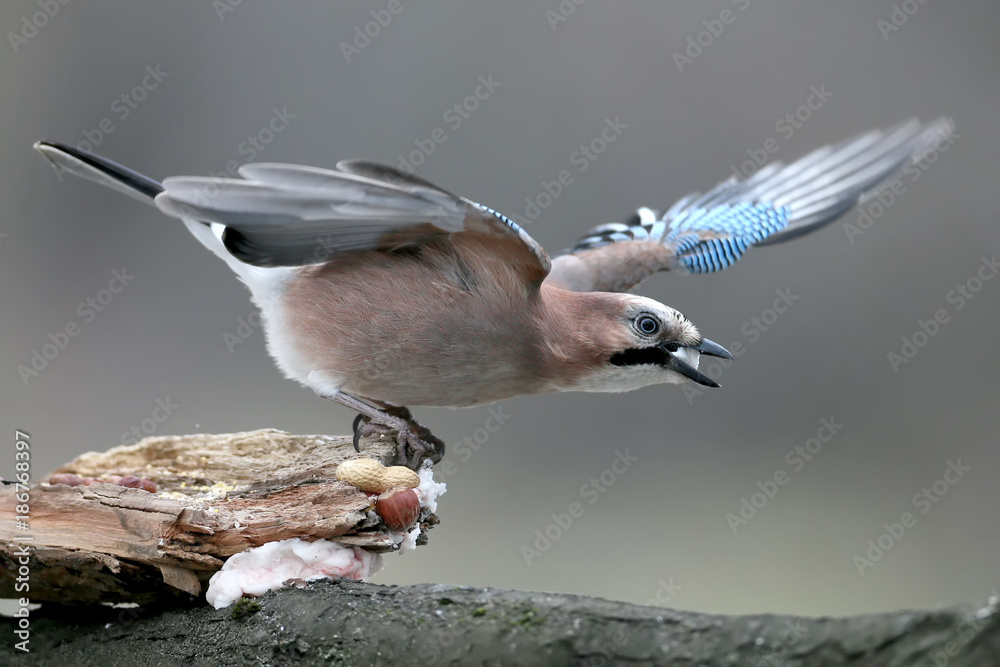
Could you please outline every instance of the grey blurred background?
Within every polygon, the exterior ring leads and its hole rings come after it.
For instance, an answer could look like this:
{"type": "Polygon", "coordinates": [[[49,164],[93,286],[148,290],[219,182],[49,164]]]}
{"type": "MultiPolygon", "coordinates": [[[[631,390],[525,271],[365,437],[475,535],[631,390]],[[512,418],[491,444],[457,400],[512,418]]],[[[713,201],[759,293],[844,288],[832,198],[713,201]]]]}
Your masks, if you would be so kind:
{"type": "Polygon", "coordinates": [[[13,429],[31,432],[35,478],[82,452],[117,445],[133,427],[168,434],[278,428],[300,433],[348,433],[353,414],[282,378],[267,356],[260,330],[229,346],[252,311],[245,288],[177,222],[128,198],[78,179],[61,180],[30,148],[37,138],[79,143],[153,176],[217,173],[251,158],[247,142],[282,112],[288,122],[253,159],[327,166],[355,156],[397,164],[440,128],[446,137],[416,170],[419,175],[516,217],[565,168],[575,179],[528,228],[552,253],[566,247],[591,225],[623,218],[640,205],[661,206],[726,178],[767,144],[786,162],[828,142],[913,117],[954,116],[956,138],[861,235],[850,239],[842,223],[786,246],[752,250],[735,268],[708,277],[657,276],[639,290],[686,312],[708,337],[746,350],[722,376],[723,389],[692,397],[672,386],[625,394],[532,396],[502,403],[505,423],[486,438],[487,409],[415,411],[450,446],[448,486],[428,547],[389,561],[376,583],[432,582],[573,592],[702,611],[840,614],[984,599],[999,582],[997,387],[1000,280],[989,282],[960,308],[948,295],[1000,249],[996,177],[1000,6],[986,0],[935,2],[746,0],[691,3],[611,2],[557,3],[476,3],[405,0],[369,44],[344,49],[390,2],[276,4],[252,0],[193,3],[69,2],[43,21],[37,1],[13,0],[0,7],[2,83],[0,265],[0,403],[9,446],[0,474],[13,472],[13,429]],[[887,358],[940,308],[949,319],[897,373],[887,358]],[[41,372],[24,380],[17,370],[72,321],[80,330],[41,372]],[[572,155],[616,118],[628,128],[581,172],[572,155]],[[844,426],[806,463],[785,456],[815,437],[824,417],[844,426]],[[134,279],[98,312],[87,305],[123,267],[134,279]],[[500,84],[456,125],[454,105],[475,94],[480,77],[500,84]],[[744,498],[762,505],[745,525],[730,526],[744,498]],[[565,531],[549,526],[576,501],[584,510],[565,531]],[[770,318],[777,289],[798,297],[785,313],[770,318]],[[906,511],[915,519],[898,539],[885,532],[906,511]],[[625,451],[637,461],[620,474],[603,473],[625,451]],[[151,420],[159,401],[177,406],[161,424],[151,420]],[[950,462],[970,469],[941,483],[950,462]],[[828,99],[804,112],[814,87],[828,99]],[[866,566],[870,545],[890,548],[866,566]],[[535,543],[546,528],[557,540],[535,543]],[[786,485],[766,484],[782,470],[786,485]]]}

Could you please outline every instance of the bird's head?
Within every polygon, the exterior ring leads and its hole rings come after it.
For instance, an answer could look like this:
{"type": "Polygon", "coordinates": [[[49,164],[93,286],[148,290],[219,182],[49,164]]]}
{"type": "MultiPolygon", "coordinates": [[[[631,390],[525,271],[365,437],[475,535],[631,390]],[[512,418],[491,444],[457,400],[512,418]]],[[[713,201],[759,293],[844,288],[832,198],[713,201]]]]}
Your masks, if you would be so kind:
{"type": "Polygon", "coordinates": [[[610,366],[651,379],[648,384],[661,383],[680,384],[688,380],[710,387],[720,387],[718,383],[698,370],[701,355],[733,359],[732,355],[723,347],[703,337],[693,323],[677,310],[648,298],[630,295],[628,299],[623,300],[624,311],[619,326],[625,329],[628,336],[624,348],[613,352],[608,360],[610,366]]]}
{"type": "Polygon", "coordinates": [[[681,384],[689,380],[708,387],[720,387],[718,383],[697,369],[701,355],[732,359],[732,355],[723,347],[703,337],[695,325],[677,310],[649,298],[628,294],[592,293],[581,297],[587,305],[587,315],[577,320],[591,323],[580,334],[588,343],[588,371],[574,378],[564,389],[583,391],[606,392],[629,391],[653,384],[681,384]]]}

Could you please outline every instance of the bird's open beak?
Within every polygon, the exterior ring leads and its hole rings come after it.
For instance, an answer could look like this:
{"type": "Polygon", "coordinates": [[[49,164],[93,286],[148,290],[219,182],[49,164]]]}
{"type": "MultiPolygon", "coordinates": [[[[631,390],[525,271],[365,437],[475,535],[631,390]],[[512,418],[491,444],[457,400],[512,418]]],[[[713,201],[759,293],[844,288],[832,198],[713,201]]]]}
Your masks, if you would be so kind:
{"type": "MultiPolygon", "coordinates": [[[[721,385],[711,378],[697,370],[694,366],[681,359],[678,355],[667,352],[668,358],[665,366],[687,377],[698,384],[718,389],[721,385]]],[[[687,347],[702,354],[731,360],[733,357],[731,353],[723,347],[707,339],[703,339],[698,345],[687,347]]]]}
{"type": "Polygon", "coordinates": [[[710,340],[703,338],[700,344],[691,348],[698,351],[702,354],[721,358],[729,360],[733,360],[733,355],[725,348],[718,344],[710,340]]]}

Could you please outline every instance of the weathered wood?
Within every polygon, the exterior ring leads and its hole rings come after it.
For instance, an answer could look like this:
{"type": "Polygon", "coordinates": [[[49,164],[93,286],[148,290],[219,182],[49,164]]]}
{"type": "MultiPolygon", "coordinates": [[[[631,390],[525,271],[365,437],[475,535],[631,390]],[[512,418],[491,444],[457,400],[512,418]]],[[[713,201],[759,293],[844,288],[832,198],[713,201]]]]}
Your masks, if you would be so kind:
{"type": "MultiPolygon", "coordinates": [[[[30,498],[31,600],[46,602],[30,614],[30,662],[36,665],[229,665],[394,664],[601,665],[610,664],[796,667],[855,665],[895,667],[936,664],[958,667],[1000,665],[1000,618],[993,600],[989,606],[906,612],[839,619],[772,616],[724,617],[673,611],[576,596],[429,585],[401,587],[330,581],[283,589],[223,610],[214,610],[195,597],[227,557],[249,547],[291,537],[324,538],[377,551],[394,548],[392,539],[368,512],[369,496],[335,479],[337,464],[356,456],[348,438],[296,436],[269,430],[230,435],[153,438],[132,446],[84,455],[56,472],[92,477],[132,475],[157,482],[157,493],[105,483],[87,486],[33,485],[30,498]],[[136,601],[138,608],[112,608],[102,603],[136,601]]],[[[0,596],[14,597],[15,556],[14,487],[0,488],[0,596]]],[[[0,665],[13,660],[18,619],[2,619],[0,633],[13,639],[0,643],[0,665]]],[[[396,453],[392,443],[367,443],[364,454],[390,463],[396,453]]],[[[425,510],[421,520],[427,528],[437,520],[425,510]]]]}
{"type": "MultiPolygon", "coordinates": [[[[1000,664],[1000,616],[994,606],[963,605],[947,609],[900,612],[844,618],[809,618],[767,615],[730,617],[677,611],[570,595],[423,585],[407,587],[324,581],[298,588],[286,588],[222,611],[206,607],[165,611],[149,609],[90,609],[87,614],[44,607],[32,614],[29,663],[38,666],[132,665],[136,666],[315,665],[675,665],[687,667],[912,667],[945,664],[949,667],[991,667],[1000,664]]],[[[0,644],[0,664],[14,663],[12,618],[0,620],[0,634],[12,638],[0,644]]]]}
{"type": "MultiPolygon", "coordinates": [[[[357,457],[349,437],[295,436],[271,429],[244,433],[149,438],[136,444],[83,455],[54,472],[94,478],[133,475],[155,481],[158,493],[106,483],[81,486],[38,484],[31,485],[29,532],[19,531],[15,521],[15,486],[0,487],[0,597],[16,597],[12,564],[15,539],[28,533],[31,538],[31,600],[66,603],[131,602],[146,604],[160,598],[200,594],[204,584],[231,555],[265,543],[290,538],[325,539],[378,552],[395,549],[393,539],[368,513],[373,501],[355,487],[336,480],[336,468],[342,461],[357,457]]],[[[391,464],[396,454],[392,442],[366,442],[362,455],[391,464]]],[[[429,527],[437,520],[425,510],[421,520],[429,527]]]]}

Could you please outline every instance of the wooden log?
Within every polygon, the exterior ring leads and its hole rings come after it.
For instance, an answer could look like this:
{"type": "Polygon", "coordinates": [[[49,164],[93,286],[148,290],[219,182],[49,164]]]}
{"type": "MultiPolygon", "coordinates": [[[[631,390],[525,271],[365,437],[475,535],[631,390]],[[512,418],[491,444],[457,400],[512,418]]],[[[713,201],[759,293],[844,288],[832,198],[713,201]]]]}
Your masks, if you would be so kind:
{"type": "MultiPolygon", "coordinates": [[[[298,588],[288,587],[219,611],[206,606],[167,610],[150,608],[69,610],[46,605],[32,614],[28,662],[39,667],[75,665],[259,665],[304,667],[310,665],[497,665],[548,666],[673,665],[689,667],[990,667],[1000,664],[1000,620],[995,599],[986,604],[833,618],[812,618],[778,615],[726,616],[665,609],[565,594],[457,587],[427,584],[399,587],[347,581],[320,581],[298,588]]],[[[0,632],[11,639],[0,644],[0,664],[12,664],[21,653],[14,647],[16,619],[0,619],[0,632]]]]}
{"type": "MultiPolygon", "coordinates": [[[[171,598],[200,595],[207,581],[231,555],[270,542],[292,538],[323,539],[380,553],[396,549],[395,541],[378,518],[369,512],[373,500],[359,489],[336,479],[336,467],[343,461],[364,456],[392,465],[396,455],[395,444],[387,441],[364,442],[361,456],[355,453],[350,437],[296,436],[272,429],[224,435],[195,435],[148,438],[136,444],[83,455],[52,473],[94,478],[131,475],[156,483],[156,493],[109,483],[73,486],[41,482],[30,486],[28,531],[20,529],[15,518],[15,485],[0,486],[0,597],[20,597],[15,590],[16,550],[20,544],[30,544],[31,600],[73,604],[126,601],[145,605],[171,598]]],[[[437,517],[424,509],[419,520],[425,529],[437,523],[437,517]]],[[[427,540],[423,529],[418,544],[427,540]]]]}

